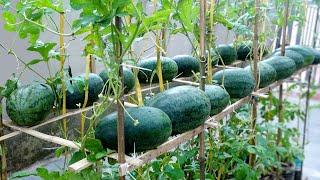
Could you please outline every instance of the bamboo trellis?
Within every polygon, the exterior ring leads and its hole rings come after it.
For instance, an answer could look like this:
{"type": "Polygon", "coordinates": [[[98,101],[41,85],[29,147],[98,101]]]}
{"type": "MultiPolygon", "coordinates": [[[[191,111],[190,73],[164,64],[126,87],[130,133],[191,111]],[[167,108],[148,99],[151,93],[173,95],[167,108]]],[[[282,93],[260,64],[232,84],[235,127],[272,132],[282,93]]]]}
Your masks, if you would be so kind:
{"type": "MultiPolygon", "coordinates": [[[[125,156],[125,162],[119,164],[119,174],[122,176],[135,169],[142,166],[147,163],[161,155],[171,150],[177,148],[181,144],[186,142],[190,140],[194,137],[198,135],[205,130],[211,128],[217,128],[217,123],[232,113],[243,105],[252,101],[252,97],[263,98],[265,93],[267,93],[271,91],[275,88],[291,79],[291,76],[290,78],[278,81],[269,86],[265,88],[259,89],[255,92],[250,95],[239,100],[227,107],[220,113],[207,119],[204,125],[184,133],[176,136],[164,143],[155,149],[146,152],[137,157],[125,156]]],[[[49,135],[38,131],[35,129],[54,122],[61,121],[65,118],[82,113],[83,112],[89,111],[94,107],[86,107],[88,108],[73,111],[53,118],[46,121],[38,125],[28,128],[19,127],[15,125],[9,120],[3,120],[3,124],[4,126],[13,130],[11,133],[1,136],[0,139],[1,142],[9,139],[22,133],[24,133],[45,141],[57,144],[71,148],[76,150],[80,148],[81,145],[73,141],[68,140],[60,137],[49,135]]],[[[69,170],[76,172],[78,172],[92,165],[93,164],[85,159],[83,159],[69,166],[69,170]]],[[[180,79],[175,79],[173,83],[178,83],[178,85],[188,84],[191,85],[199,85],[196,83],[188,80],[180,79]]],[[[107,156],[109,158],[118,159],[118,153],[114,153],[107,156]]],[[[311,66],[302,69],[296,72],[293,76],[305,71],[311,66]]],[[[131,107],[135,105],[127,102],[126,101],[125,106],[130,106],[131,107]]],[[[142,90],[144,92],[150,91],[150,87],[142,90]]],[[[158,85],[151,88],[154,89],[158,89],[158,85]]]]}

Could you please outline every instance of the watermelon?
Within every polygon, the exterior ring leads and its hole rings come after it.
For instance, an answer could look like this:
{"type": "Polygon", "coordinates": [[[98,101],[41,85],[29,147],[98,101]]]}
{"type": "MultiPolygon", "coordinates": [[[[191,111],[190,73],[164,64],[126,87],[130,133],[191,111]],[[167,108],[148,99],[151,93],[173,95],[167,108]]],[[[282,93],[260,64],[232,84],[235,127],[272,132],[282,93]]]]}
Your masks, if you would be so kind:
{"type": "MultiPolygon", "coordinates": [[[[129,92],[134,88],[135,84],[135,78],[133,73],[130,69],[126,68],[123,68],[124,84],[124,92],[125,94],[129,92]]],[[[109,79],[108,75],[108,73],[109,75],[108,70],[107,71],[106,69],[101,72],[100,73],[99,75],[102,79],[105,85],[109,79]]]]}
{"type": "Polygon", "coordinates": [[[205,93],[210,100],[211,108],[210,115],[215,115],[219,113],[229,104],[230,98],[230,97],[226,90],[219,86],[215,85],[206,85],[205,88],[205,93]]]}
{"type": "Polygon", "coordinates": [[[55,100],[55,96],[52,90],[48,85],[40,83],[35,83],[27,85],[21,87],[12,92],[6,100],[6,110],[8,115],[12,121],[16,124],[20,126],[32,126],[38,124],[46,118],[50,112],[53,107],[55,100]]]}
{"type": "Polygon", "coordinates": [[[251,73],[244,69],[240,68],[236,68],[234,69],[229,69],[223,70],[216,72],[213,76],[213,80],[217,82],[218,84],[223,85],[226,90],[229,94],[231,98],[242,98],[247,96],[251,94],[255,86],[255,82],[253,77],[251,73]]]}
{"type": "MultiPolygon", "coordinates": [[[[172,127],[170,119],[167,114],[159,109],[151,107],[136,107],[132,108],[127,108],[125,113],[124,124],[125,148],[126,153],[146,151],[155,148],[167,140],[170,136],[172,131],[172,127]]],[[[100,140],[105,147],[113,150],[117,150],[117,111],[99,119],[95,131],[95,137],[100,140]]]]}
{"type": "Polygon", "coordinates": [[[193,73],[195,73],[199,72],[200,65],[199,61],[195,58],[189,55],[178,55],[171,58],[177,63],[178,69],[178,74],[182,77],[188,77],[193,75],[193,73]]]}
{"type": "Polygon", "coordinates": [[[279,80],[287,78],[291,76],[296,70],[296,68],[295,61],[290,58],[283,56],[273,56],[263,61],[265,63],[270,65],[276,70],[277,74],[277,79],[275,80],[279,80]]]}
{"type": "MultiPolygon", "coordinates": [[[[252,42],[250,42],[244,41],[246,42],[242,42],[236,45],[237,55],[239,60],[246,61],[244,60],[252,59],[253,57],[253,55],[252,42]]],[[[268,53],[268,51],[265,47],[263,50],[263,56],[267,55],[268,53]]],[[[260,46],[259,47],[259,53],[258,51],[259,55],[262,50],[260,46]]]]}
{"type": "MultiPolygon", "coordinates": [[[[142,60],[138,63],[138,67],[139,67],[151,70],[152,71],[143,70],[145,69],[140,69],[139,74],[138,72],[138,77],[141,83],[142,82],[150,82],[152,79],[152,82],[158,82],[158,77],[156,73],[156,67],[157,59],[156,57],[152,57],[152,58],[142,60]]],[[[178,66],[176,62],[170,58],[166,57],[161,57],[162,70],[163,80],[166,81],[172,81],[172,79],[176,77],[178,73],[178,66]]]]}
{"type": "MultiPolygon", "coordinates": [[[[77,76],[70,79],[66,81],[66,85],[67,89],[66,94],[66,105],[67,109],[75,109],[80,107],[77,105],[81,105],[80,108],[84,102],[85,98],[85,75],[83,74],[78,76],[77,76]]],[[[98,95],[102,92],[104,84],[102,79],[101,78],[101,77],[96,74],[92,73],[89,74],[88,85],[89,90],[88,97],[88,101],[86,105],[89,106],[91,105],[99,99],[98,95]]]]}
{"type": "Polygon", "coordinates": [[[304,66],[305,66],[309,65],[313,63],[314,59],[315,58],[313,53],[307,47],[299,45],[294,45],[296,46],[290,46],[286,47],[286,50],[292,50],[297,52],[303,56],[304,58],[304,66]]]}
{"type": "Polygon", "coordinates": [[[156,95],[151,99],[149,100],[148,105],[157,108],[161,109],[163,111],[168,115],[172,122],[172,134],[174,135],[182,133],[195,128],[203,124],[209,115],[211,109],[210,100],[204,92],[198,88],[191,86],[177,86],[179,87],[174,87],[156,95]]]}
{"type": "Polygon", "coordinates": [[[218,64],[223,65],[224,62],[225,65],[229,65],[233,63],[237,58],[237,51],[230,45],[219,45],[216,50],[217,50],[217,54],[222,58],[218,61],[218,64]],[[223,60],[223,64],[222,62],[223,60]]]}
{"type": "Polygon", "coordinates": [[[244,60],[250,59],[250,55],[252,54],[251,49],[252,51],[252,47],[251,44],[247,43],[243,43],[239,44],[236,48],[237,52],[237,56],[239,60],[246,61],[244,60]]]}
{"type": "Polygon", "coordinates": [[[320,62],[320,52],[318,50],[310,48],[310,49],[313,53],[315,57],[314,60],[313,64],[319,64],[320,62]]]}
{"type": "MultiPolygon", "coordinates": [[[[294,60],[297,70],[302,68],[304,65],[304,57],[299,53],[295,51],[291,50],[286,50],[285,52],[285,56],[291,58],[293,60],[294,60]]],[[[281,56],[281,52],[277,51],[279,52],[276,52],[272,55],[277,56],[281,56]]]]}
{"type": "MultiPolygon", "coordinates": [[[[260,62],[258,63],[259,71],[259,88],[263,88],[266,87],[276,81],[277,77],[277,73],[275,69],[270,65],[266,63],[262,62],[260,62]]],[[[245,68],[245,69],[249,71],[253,76],[253,66],[252,69],[250,65],[245,68]]]]}

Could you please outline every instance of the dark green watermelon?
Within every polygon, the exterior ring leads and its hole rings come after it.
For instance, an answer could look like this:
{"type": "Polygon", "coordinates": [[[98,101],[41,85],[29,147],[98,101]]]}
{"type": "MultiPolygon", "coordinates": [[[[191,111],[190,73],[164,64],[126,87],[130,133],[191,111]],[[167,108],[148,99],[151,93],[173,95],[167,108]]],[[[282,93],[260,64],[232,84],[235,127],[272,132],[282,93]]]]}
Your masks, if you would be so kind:
{"type": "Polygon", "coordinates": [[[240,68],[235,68],[237,69],[227,69],[216,72],[213,76],[213,80],[217,82],[218,84],[223,85],[226,90],[229,94],[231,98],[242,98],[247,96],[251,94],[255,86],[255,82],[253,77],[251,73],[248,71],[244,69],[240,68]]]}
{"type": "Polygon", "coordinates": [[[230,98],[230,97],[226,90],[219,86],[215,85],[206,85],[205,88],[205,92],[209,99],[210,99],[211,109],[210,115],[215,115],[219,113],[229,104],[230,98]]]}
{"type": "MultiPolygon", "coordinates": [[[[80,108],[84,102],[85,98],[85,76],[83,73],[82,75],[74,77],[66,81],[66,85],[67,89],[66,94],[66,101],[67,109],[75,109],[80,107],[77,105],[81,105],[80,108]]],[[[102,79],[97,74],[91,73],[90,72],[88,82],[89,90],[87,106],[90,106],[99,99],[98,95],[102,92],[104,84],[102,79]]]]}
{"type": "MultiPolygon", "coordinates": [[[[291,58],[295,62],[297,70],[302,68],[304,65],[304,57],[299,53],[295,51],[291,50],[286,50],[285,52],[285,56],[291,58]]],[[[277,51],[279,52],[276,52],[272,55],[277,56],[281,56],[281,52],[277,51]]]]}
{"type": "MultiPolygon", "coordinates": [[[[167,114],[159,109],[151,107],[138,107],[136,108],[128,108],[126,109],[124,125],[125,134],[125,149],[127,153],[134,152],[139,152],[149,150],[155,148],[166,141],[170,136],[172,131],[172,127],[170,119],[167,114]]],[[[115,113],[110,114],[99,120],[95,130],[95,137],[100,140],[105,147],[110,149],[117,150],[117,112],[113,112],[115,113]]]]}
{"type": "Polygon", "coordinates": [[[53,107],[55,100],[55,96],[53,92],[49,86],[45,84],[38,83],[23,86],[13,91],[9,97],[6,101],[6,110],[8,115],[13,122],[20,126],[32,126],[38,124],[46,118],[50,112],[53,107]]]}
{"type": "MultiPolygon", "coordinates": [[[[237,54],[238,60],[242,60],[243,61],[253,59],[253,53],[252,42],[251,42],[246,41],[242,42],[236,45],[235,48],[237,50],[237,54]]],[[[268,51],[265,47],[263,50],[263,56],[267,55],[268,53],[268,51]]],[[[262,51],[261,46],[259,46],[259,53],[258,51],[259,55],[261,51],[262,51]]]]}
{"type": "MultiPolygon", "coordinates": [[[[156,67],[157,59],[156,57],[152,57],[152,58],[145,59],[138,62],[138,67],[139,67],[151,70],[152,71],[149,71],[141,69],[140,70],[138,74],[138,77],[141,82],[150,82],[152,77],[152,82],[158,82],[158,77],[156,73],[156,67]]],[[[178,66],[176,62],[170,58],[166,57],[161,57],[162,71],[163,80],[166,81],[172,81],[172,79],[176,77],[178,73],[178,66]]]]}
{"type": "Polygon", "coordinates": [[[313,52],[313,53],[315,57],[313,63],[314,64],[319,64],[320,62],[320,51],[312,48],[309,49],[313,52]]]}
{"type": "MultiPolygon", "coordinates": [[[[277,73],[275,69],[270,65],[263,62],[259,62],[258,64],[259,70],[259,87],[261,88],[266,87],[276,81],[277,77],[277,73]]],[[[249,71],[253,76],[253,67],[252,69],[250,65],[245,68],[245,69],[249,71]]]]}
{"type": "Polygon", "coordinates": [[[198,88],[190,86],[177,86],[179,87],[174,87],[156,95],[150,100],[149,99],[148,105],[154,107],[158,108],[165,112],[170,118],[172,122],[172,134],[174,135],[182,133],[195,128],[199,126],[204,123],[208,116],[209,116],[211,107],[209,98],[207,96],[203,91],[198,88]]]}
{"type": "Polygon", "coordinates": [[[229,65],[233,63],[237,58],[237,52],[234,47],[233,47],[230,45],[219,45],[216,50],[217,50],[217,54],[222,58],[218,61],[218,64],[222,65],[224,63],[225,65],[229,65]],[[222,59],[223,63],[221,61],[222,59]]]}
{"type": "Polygon", "coordinates": [[[287,78],[291,76],[296,70],[296,68],[295,61],[290,58],[289,58],[285,56],[273,56],[269,58],[263,61],[263,62],[268,64],[270,65],[276,70],[277,74],[277,80],[279,80],[287,78]]]}
{"type": "Polygon", "coordinates": [[[188,77],[193,75],[193,73],[195,73],[199,72],[200,65],[198,60],[195,58],[189,55],[178,55],[171,58],[177,63],[178,67],[178,74],[182,77],[188,77]]]}
{"type": "MultiPolygon", "coordinates": [[[[314,59],[315,58],[313,53],[307,47],[299,45],[294,45],[296,46],[290,46],[286,47],[286,50],[292,50],[297,52],[303,56],[304,58],[304,66],[305,66],[309,65],[313,63],[314,59]]],[[[279,48],[278,51],[280,50],[279,48]]]]}
{"type": "MultiPolygon", "coordinates": [[[[124,92],[125,94],[129,92],[134,88],[135,84],[135,78],[133,73],[130,69],[126,68],[123,68],[124,82],[124,92]]],[[[105,85],[109,79],[108,75],[108,71],[106,69],[101,72],[100,73],[99,75],[102,79],[105,85]]]]}
{"type": "Polygon", "coordinates": [[[252,47],[251,43],[242,43],[240,44],[236,47],[238,60],[239,60],[246,61],[244,60],[250,59],[250,55],[252,54],[251,50],[252,52],[252,47]]]}

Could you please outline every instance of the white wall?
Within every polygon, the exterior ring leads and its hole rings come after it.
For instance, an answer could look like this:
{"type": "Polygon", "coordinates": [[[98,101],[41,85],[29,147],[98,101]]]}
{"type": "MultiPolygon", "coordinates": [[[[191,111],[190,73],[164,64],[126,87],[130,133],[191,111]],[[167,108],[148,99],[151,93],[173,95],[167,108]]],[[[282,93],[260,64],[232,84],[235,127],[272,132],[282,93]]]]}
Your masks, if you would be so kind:
{"type": "MultiPolygon", "coordinates": [[[[29,45],[27,39],[21,40],[16,33],[8,32],[2,28],[4,24],[1,11],[0,14],[0,43],[13,50],[18,56],[26,62],[39,57],[38,53],[27,51],[29,45]]],[[[77,37],[76,39],[71,41],[66,51],[70,57],[66,60],[66,65],[70,64],[74,75],[80,74],[85,71],[85,61],[82,55],[84,44],[81,39],[81,37],[77,37]]],[[[6,54],[7,53],[0,49],[0,84],[3,84],[10,77],[12,73],[20,73],[24,67],[22,64],[17,62],[14,56],[6,54]]],[[[168,50],[167,56],[171,57],[178,54],[190,54],[192,50],[190,43],[184,35],[176,35],[169,38],[167,52],[168,50]]],[[[216,28],[217,44],[227,43],[231,43],[234,38],[234,34],[222,26],[218,25],[216,28]]],[[[23,84],[35,81],[42,81],[39,77],[29,70],[26,70],[23,74],[21,81],[23,84]]],[[[138,54],[147,47],[151,47],[154,43],[148,39],[134,44],[133,48],[138,54]]],[[[58,36],[46,31],[41,34],[40,40],[44,42],[49,41],[59,43],[59,38],[58,36]]],[[[48,76],[48,71],[46,65],[42,63],[33,66],[34,69],[44,76],[48,76]]],[[[69,22],[78,17],[78,14],[73,12],[65,14],[69,22]]],[[[57,71],[59,67],[58,61],[50,64],[53,72],[57,71]]],[[[151,49],[144,53],[142,57],[154,55],[154,49],[151,49]]],[[[71,32],[70,27],[66,24],[65,33],[71,32]]],[[[97,73],[103,68],[101,65],[97,64],[97,73]]],[[[70,41],[70,36],[65,41],[66,43],[70,41]]],[[[55,19],[58,23],[58,18],[56,15],[55,19]]]]}

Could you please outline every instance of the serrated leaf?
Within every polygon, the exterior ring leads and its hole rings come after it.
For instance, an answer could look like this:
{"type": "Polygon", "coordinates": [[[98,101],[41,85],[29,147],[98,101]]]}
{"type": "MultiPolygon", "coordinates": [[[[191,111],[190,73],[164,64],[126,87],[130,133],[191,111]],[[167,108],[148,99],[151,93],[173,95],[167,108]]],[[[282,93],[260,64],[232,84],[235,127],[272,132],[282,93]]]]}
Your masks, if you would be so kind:
{"type": "Polygon", "coordinates": [[[16,78],[12,78],[14,79],[8,79],[6,82],[5,86],[2,90],[1,92],[1,96],[8,98],[11,94],[12,92],[18,88],[18,79],[16,78]]]}
{"type": "Polygon", "coordinates": [[[49,53],[56,45],[56,43],[44,43],[40,41],[37,41],[35,45],[29,47],[27,50],[35,52],[37,52],[42,56],[44,61],[48,61],[49,59],[49,53]]]}
{"type": "Polygon", "coordinates": [[[91,152],[96,153],[100,152],[105,151],[100,141],[96,139],[90,138],[88,138],[84,143],[84,147],[91,152]]]}

